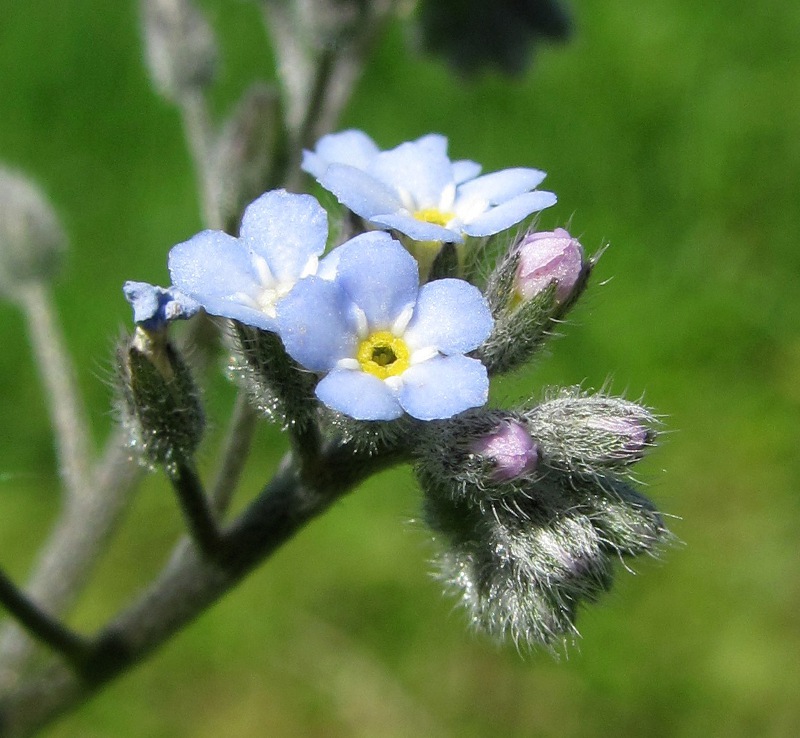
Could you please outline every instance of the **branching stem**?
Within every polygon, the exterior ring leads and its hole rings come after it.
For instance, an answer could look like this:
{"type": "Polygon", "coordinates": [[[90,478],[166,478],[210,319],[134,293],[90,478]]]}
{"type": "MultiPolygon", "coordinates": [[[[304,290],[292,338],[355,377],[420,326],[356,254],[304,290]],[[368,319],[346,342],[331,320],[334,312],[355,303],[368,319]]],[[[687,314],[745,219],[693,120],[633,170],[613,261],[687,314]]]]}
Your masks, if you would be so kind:
{"type": "Polygon", "coordinates": [[[63,626],[40,608],[30,599],[0,569],[0,604],[33,636],[59,653],[76,668],[82,669],[92,649],[91,644],[73,632],[63,626]]]}

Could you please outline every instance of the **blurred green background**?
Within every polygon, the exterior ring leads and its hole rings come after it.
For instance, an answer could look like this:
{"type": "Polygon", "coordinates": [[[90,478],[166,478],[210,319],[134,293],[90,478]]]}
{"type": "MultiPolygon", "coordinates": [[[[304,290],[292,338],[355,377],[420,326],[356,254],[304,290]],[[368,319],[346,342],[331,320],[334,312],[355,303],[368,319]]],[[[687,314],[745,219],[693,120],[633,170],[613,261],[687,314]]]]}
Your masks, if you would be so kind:
{"type": "MultiPolygon", "coordinates": [[[[580,617],[581,640],[558,661],[543,653],[523,656],[468,633],[464,618],[427,573],[434,544],[416,519],[419,495],[407,469],[374,478],[298,536],[242,585],[151,659],[43,734],[50,736],[180,738],[278,736],[794,736],[800,728],[800,461],[799,201],[800,161],[800,5],[786,1],[573,0],[578,31],[570,45],[542,49],[530,74],[515,82],[489,75],[467,85],[437,62],[411,56],[402,27],[393,27],[368,70],[342,124],[364,128],[385,148],[433,130],[448,134],[453,157],[480,160],[488,171],[516,164],[541,167],[561,201],[541,218],[546,228],[569,222],[589,251],[610,242],[595,283],[550,353],[530,370],[498,385],[494,399],[505,404],[540,392],[543,385],[582,383],[640,397],[666,415],[667,437],[640,472],[682,542],[657,561],[636,562],[637,577],[621,571],[612,593],[580,617]]],[[[52,197],[71,237],[73,251],[55,295],[99,441],[111,427],[108,379],[113,341],[131,320],[119,287],[126,278],[166,283],[166,251],[201,228],[192,175],[176,111],[152,92],[141,59],[136,2],[0,0],[0,159],[33,175],[52,197]]],[[[0,560],[15,578],[23,579],[57,510],[56,473],[46,414],[19,314],[6,304],[0,306],[0,560]]],[[[149,478],[72,622],[93,629],[128,601],[162,564],[182,526],[169,489],[157,477],[149,478]]],[[[220,34],[223,62],[214,102],[221,116],[251,80],[270,76],[271,59],[255,4],[209,0],[204,5],[220,34]]],[[[285,447],[279,432],[263,427],[241,491],[242,503],[258,489],[285,447]]],[[[221,378],[206,395],[216,422],[203,456],[203,469],[213,468],[213,452],[233,391],[221,378]]]]}

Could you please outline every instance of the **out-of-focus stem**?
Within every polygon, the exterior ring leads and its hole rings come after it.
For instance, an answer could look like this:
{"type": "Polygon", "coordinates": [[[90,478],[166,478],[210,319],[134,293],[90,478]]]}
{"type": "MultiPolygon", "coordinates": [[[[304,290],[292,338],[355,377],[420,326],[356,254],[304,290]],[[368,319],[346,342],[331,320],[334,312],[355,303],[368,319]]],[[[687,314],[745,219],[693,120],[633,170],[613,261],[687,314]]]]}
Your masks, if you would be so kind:
{"type": "Polygon", "coordinates": [[[279,470],[254,501],[224,533],[226,555],[221,561],[212,561],[188,541],[181,542],[160,576],[138,600],[103,629],[94,643],[93,651],[86,660],[81,675],[59,663],[53,663],[40,675],[22,684],[0,702],[0,737],[9,738],[28,736],[54,718],[84,701],[102,686],[138,663],[239,582],[244,576],[344,494],[370,475],[408,459],[406,450],[388,448],[372,455],[356,457],[350,447],[333,446],[322,451],[314,468],[299,470],[290,453],[284,460],[279,470]]]}
{"type": "Polygon", "coordinates": [[[224,220],[220,205],[220,197],[214,162],[215,137],[205,96],[202,91],[192,91],[181,96],[179,104],[185,135],[193,161],[201,204],[202,216],[205,226],[210,229],[220,230],[224,228],[224,220]]]}
{"type": "MultiPolygon", "coordinates": [[[[143,469],[132,460],[125,433],[118,429],[108,441],[106,451],[97,466],[95,473],[79,496],[63,510],[40,553],[27,587],[27,594],[52,616],[59,616],[73,604],[132,498],[131,492],[143,473],[143,469]]],[[[34,651],[34,643],[16,623],[10,621],[4,627],[0,637],[0,691],[6,691],[20,680],[34,651]]]]}
{"type": "Polygon", "coordinates": [[[26,317],[29,334],[47,398],[54,434],[59,470],[69,500],[76,498],[85,491],[89,464],[89,430],[85,417],[85,412],[75,378],[74,368],[55,317],[55,312],[47,289],[44,285],[34,283],[19,290],[19,301],[26,317]]]}
{"type": "Polygon", "coordinates": [[[256,411],[250,404],[244,391],[239,391],[230,421],[224,447],[221,454],[221,462],[211,489],[210,498],[214,509],[219,513],[223,513],[228,507],[242,474],[250,449],[258,415],[256,411]]]}

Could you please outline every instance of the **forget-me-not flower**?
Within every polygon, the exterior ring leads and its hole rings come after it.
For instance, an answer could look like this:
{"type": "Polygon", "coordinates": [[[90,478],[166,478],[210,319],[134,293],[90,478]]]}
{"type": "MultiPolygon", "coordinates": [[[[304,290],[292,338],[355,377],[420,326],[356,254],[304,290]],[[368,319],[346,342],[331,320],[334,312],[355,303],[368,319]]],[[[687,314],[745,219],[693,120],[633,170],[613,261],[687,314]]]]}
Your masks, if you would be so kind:
{"type": "Polygon", "coordinates": [[[300,281],[277,307],[278,332],[288,353],[305,368],[324,375],[315,389],[320,400],[333,409],[360,420],[392,420],[405,413],[422,420],[443,419],[487,402],[489,376],[481,361],[463,355],[479,346],[489,336],[493,321],[488,307],[478,288],[458,279],[436,280],[420,287],[416,261],[399,243],[383,232],[370,232],[353,238],[332,252],[337,256],[335,280],[326,280],[316,275],[300,281]]]}
{"type": "Polygon", "coordinates": [[[513,168],[479,176],[480,165],[467,160],[453,162],[447,156],[447,138],[433,133],[388,151],[374,152],[372,140],[355,130],[322,137],[314,152],[305,152],[303,168],[312,174],[348,208],[375,226],[394,229],[417,241],[462,243],[465,236],[482,237],[495,234],[516,224],[532,213],[553,205],[557,200],[553,193],[535,190],[546,176],[541,170],[527,168],[513,168]]]}
{"type": "Polygon", "coordinates": [[[207,230],[172,248],[169,254],[169,269],[173,283],[179,290],[196,300],[211,314],[234,319],[264,330],[275,331],[276,305],[289,293],[299,279],[317,272],[320,257],[325,247],[328,233],[327,214],[312,196],[287,193],[284,189],[265,193],[249,205],[244,212],[238,239],[221,231],[207,230]]]}
{"type": "Polygon", "coordinates": [[[164,288],[144,282],[127,281],[123,287],[124,294],[133,309],[134,315],[134,322],[147,330],[156,331],[164,328],[170,321],[180,319],[188,319],[200,310],[200,304],[175,288],[164,288]]]}

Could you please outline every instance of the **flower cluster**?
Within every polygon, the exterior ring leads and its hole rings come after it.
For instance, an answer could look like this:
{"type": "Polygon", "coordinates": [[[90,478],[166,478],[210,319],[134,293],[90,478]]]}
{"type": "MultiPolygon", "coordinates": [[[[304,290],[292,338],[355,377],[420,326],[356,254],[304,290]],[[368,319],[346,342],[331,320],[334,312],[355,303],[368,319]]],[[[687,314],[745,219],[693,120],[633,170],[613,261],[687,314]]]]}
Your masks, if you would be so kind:
{"type": "Polygon", "coordinates": [[[276,190],[263,194],[245,209],[237,237],[209,229],[170,249],[168,262],[172,285],[167,289],[133,281],[124,286],[138,326],[136,343],[124,356],[129,416],[139,423],[136,441],[157,464],[191,454],[200,439],[202,414],[175,352],[166,341],[168,323],[204,311],[230,321],[233,357],[229,366],[258,410],[297,430],[312,426],[355,454],[391,452],[414,463],[425,498],[425,519],[446,546],[439,560],[440,577],[459,594],[475,627],[522,642],[551,644],[573,630],[579,604],[594,600],[612,581],[614,559],[652,552],[669,537],[660,515],[631,485],[628,471],[654,442],[656,418],[649,410],[627,400],[573,390],[553,390],[539,403],[513,411],[487,409],[490,378],[528,362],[585,289],[596,259],[587,258],[580,243],[563,228],[506,235],[528,216],[555,203],[554,194],[536,189],[546,175],[535,168],[518,168],[482,175],[476,162],[448,158],[446,138],[433,133],[384,152],[364,132],[351,130],[322,137],[313,151],[304,152],[302,166],[348,210],[349,240],[333,243],[328,214],[313,196],[276,190]]]}
{"type": "Polygon", "coordinates": [[[265,193],[245,209],[238,237],[209,229],[172,248],[168,257],[172,285],[168,290],[138,282],[125,285],[138,325],[154,330],[174,318],[189,317],[200,305],[209,313],[278,335],[291,359],[320,377],[315,394],[327,407],[361,421],[393,420],[405,414],[420,420],[445,419],[487,402],[489,379],[485,363],[466,355],[477,350],[491,334],[494,323],[488,304],[477,286],[456,277],[423,283],[427,274],[414,257],[408,240],[434,244],[434,252],[444,244],[497,234],[556,201],[554,194],[535,190],[545,175],[537,169],[516,168],[481,176],[476,162],[448,159],[446,138],[433,133],[383,153],[365,133],[353,130],[322,137],[315,150],[304,153],[303,167],[365,221],[369,229],[324,254],[329,235],[327,213],[312,196],[278,190],[265,193]]]}

